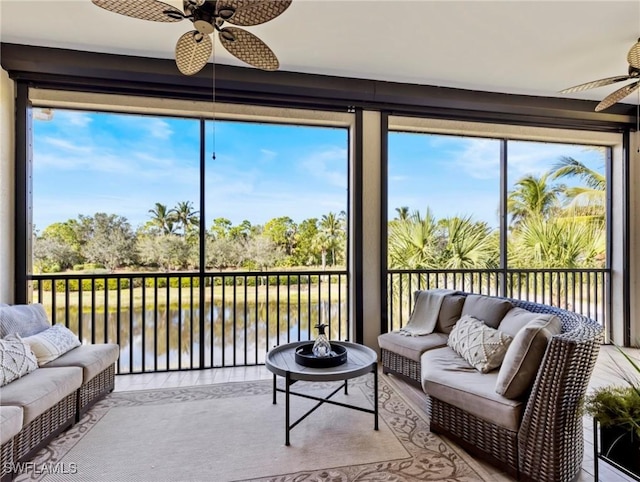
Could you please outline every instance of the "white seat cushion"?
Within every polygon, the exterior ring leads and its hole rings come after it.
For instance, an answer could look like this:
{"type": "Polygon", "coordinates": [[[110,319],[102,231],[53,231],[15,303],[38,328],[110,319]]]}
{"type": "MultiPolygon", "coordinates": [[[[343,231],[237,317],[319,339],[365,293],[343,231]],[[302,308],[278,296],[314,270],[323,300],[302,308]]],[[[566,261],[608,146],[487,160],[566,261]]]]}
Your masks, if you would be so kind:
{"type": "Polygon", "coordinates": [[[112,344],[107,343],[103,344],[82,345],[68,352],[49,363],[43,366],[43,368],[62,367],[79,367],[83,369],[83,383],[87,382],[116,362],[119,356],[119,348],[117,344],[112,344]]]}
{"type": "Polygon", "coordinates": [[[511,400],[500,395],[495,392],[495,386],[499,371],[480,373],[449,347],[426,351],[421,358],[422,387],[425,392],[431,396],[467,412],[477,417],[512,431],[517,431],[520,426],[524,405],[521,401],[511,400]]]}
{"type": "Polygon", "coordinates": [[[447,334],[435,332],[427,335],[417,336],[405,336],[396,332],[382,334],[378,338],[379,347],[387,350],[420,363],[420,357],[426,351],[435,348],[446,346],[448,337],[447,334]]]}
{"type": "Polygon", "coordinates": [[[24,414],[23,424],[26,425],[67,396],[74,393],[82,384],[82,370],[77,367],[38,369],[21,378],[10,383],[2,388],[2,404],[22,407],[24,414]]]}

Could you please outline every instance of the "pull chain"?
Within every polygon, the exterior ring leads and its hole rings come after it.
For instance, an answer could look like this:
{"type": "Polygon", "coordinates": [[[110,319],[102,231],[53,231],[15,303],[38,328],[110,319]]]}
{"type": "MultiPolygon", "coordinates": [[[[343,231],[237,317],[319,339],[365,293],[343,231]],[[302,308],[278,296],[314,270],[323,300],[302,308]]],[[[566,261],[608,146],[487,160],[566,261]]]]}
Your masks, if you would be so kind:
{"type": "Polygon", "coordinates": [[[215,113],[216,103],[215,80],[216,75],[215,74],[216,69],[215,58],[215,54],[212,64],[212,111],[213,115],[212,128],[212,159],[216,161],[216,147],[215,138],[216,120],[215,113]]]}

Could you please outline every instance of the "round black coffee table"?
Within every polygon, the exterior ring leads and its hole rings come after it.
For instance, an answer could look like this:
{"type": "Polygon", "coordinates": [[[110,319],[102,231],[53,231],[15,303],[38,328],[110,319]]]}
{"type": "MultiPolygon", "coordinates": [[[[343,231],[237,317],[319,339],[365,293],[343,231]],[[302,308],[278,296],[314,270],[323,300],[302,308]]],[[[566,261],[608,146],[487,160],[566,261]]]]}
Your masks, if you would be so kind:
{"type": "Polygon", "coordinates": [[[336,344],[345,347],[347,351],[347,361],[343,364],[338,366],[325,368],[312,368],[298,364],[295,360],[295,352],[298,347],[310,343],[307,341],[290,343],[276,347],[267,353],[265,364],[268,370],[273,373],[273,403],[276,404],[276,392],[285,392],[285,444],[290,446],[290,430],[323,404],[326,403],[374,414],[374,429],[378,431],[378,389],[377,356],[375,351],[363,345],[353,343],[331,341],[332,345],[336,344]],[[330,399],[344,387],[345,394],[348,394],[347,381],[371,372],[374,374],[374,409],[369,409],[339,402],[330,399]],[[303,380],[320,382],[345,381],[341,385],[325,398],[316,397],[311,395],[293,392],[289,389],[295,382],[303,380]],[[295,422],[290,423],[290,394],[318,401],[316,405],[295,422]],[[285,377],[285,389],[276,388],[276,376],[285,377]]]}

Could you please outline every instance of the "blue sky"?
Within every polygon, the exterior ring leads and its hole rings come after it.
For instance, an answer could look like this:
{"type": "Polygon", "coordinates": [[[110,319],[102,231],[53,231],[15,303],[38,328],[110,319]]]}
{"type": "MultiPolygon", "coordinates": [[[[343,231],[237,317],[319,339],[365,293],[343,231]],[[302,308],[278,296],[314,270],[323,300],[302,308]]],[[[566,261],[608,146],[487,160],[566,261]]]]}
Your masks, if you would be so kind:
{"type": "MultiPolygon", "coordinates": [[[[475,220],[484,221],[493,227],[498,227],[498,218],[500,183],[500,141],[492,139],[396,132],[389,135],[388,202],[390,219],[397,215],[396,207],[406,206],[423,214],[428,206],[436,218],[471,215],[475,220]]],[[[522,141],[509,141],[507,181],[510,190],[516,181],[528,174],[539,176],[550,169],[563,156],[573,157],[596,171],[604,172],[604,156],[602,150],[586,146],[522,141]]],[[[576,183],[569,180],[562,180],[567,186],[576,183]]]]}
{"type": "MultiPolygon", "coordinates": [[[[199,121],[190,119],[72,111],[55,109],[52,121],[34,120],[33,216],[36,229],[41,230],[51,223],[100,212],[115,213],[126,217],[134,228],[149,220],[148,210],[158,201],[171,207],[182,201],[191,201],[197,210],[199,205],[199,121]]],[[[218,121],[213,132],[212,123],[207,123],[206,185],[207,191],[205,219],[209,227],[213,218],[224,217],[236,224],[247,218],[252,224],[263,224],[273,217],[288,216],[297,221],[347,209],[347,191],[348,135],[345,129],[218,121]],[[216,159],[212,159],[214,140],[216,159]]],[[[491,139],[400,133],[391,133],[389,141],[389,217],[394,217],[396,207],[405,206],[423,213],[428,205],[437,218],[466,214],[496,227],[499,189],[499,142],[491,139]]],[[[581,146],[509,141],[509,180],[511,184],[526,174],[541,175],[562,156],[573,156],[598,171],[604,168],[603,152],[581,146]]]]}
{"type": "MultiPolygon", "coordinates": [[[[199,205],[199,124],[198,120],[56,110],[51,121],[34,120],[33,219],[38,231],[52,223],[102,211],[126,216],[134,228],[149,220],[148,210],[158,201],[171,207],[182,201],[191,201],[197,210],[199,205]]],[[[214,218],[226,217],[236,224],[247,218],[252,224],[262,224],[274,217],[288,216],[297,222],[331,212],[346,210],[347,196],[347,133],[346,129],[225,122],[216,122],[214,139],[212,123],[207,124],[206,184],[207,192],[205,217],[208,227],[214,218]],[[212,158],[212,146],[215,138],[216,160],[212,158]]]]}

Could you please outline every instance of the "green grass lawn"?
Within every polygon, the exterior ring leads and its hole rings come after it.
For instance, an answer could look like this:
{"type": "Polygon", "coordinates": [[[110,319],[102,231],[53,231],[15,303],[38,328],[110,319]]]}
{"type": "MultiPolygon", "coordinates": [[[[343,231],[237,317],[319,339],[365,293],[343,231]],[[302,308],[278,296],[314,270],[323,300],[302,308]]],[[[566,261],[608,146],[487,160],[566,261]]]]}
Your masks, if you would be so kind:
{"type": "MultiPolygon", "coordinates": [[[[282,286],[242,286],[225,286],[205,287],[204,300],[209,303],[212,299],[216,302],[221,302],[223,298],[227,302],[233,302],[235,297],[235,303],[263,303],[267,301],[274,303],[278,300],[278,293],[280,303],[312,303],[329,300],[330,293],[332,302],[337,302],[339,293],[339,284],[323,282],[319,290],[317,284],[301,285],[298,293],[298,285],[282,286]]],[[[132,299],[134,308],[160,306],[190,306],[191,302],[195,305],[200,304],[200,289],[196,287],[173,287],[167,288],[138,287],[131,289],[120,289],[120,306],[128,308],[132,299]]],[[[97,290],[93,292],[84,290],[81,297],[78,291],[69,292],[67,297],[64,292],[56,292],[55,299],[56,310],[66,307],[78,309],[81,301],[82,305],[82,311],[91,311],[92,306],[98,311],[103,311],[106,304],[110,311],[116,311],[118,306],[118,290],[97,290]]],[[[34,291],[32,301],[42,303],[49,311],[53,306],[53,297],[51,291],[42,291],[42,299],[38,299],[38,291],[34,291]]],[[[347,283],[342,283],[340,287],[340,301],[347,301],[347,283]]]]}

